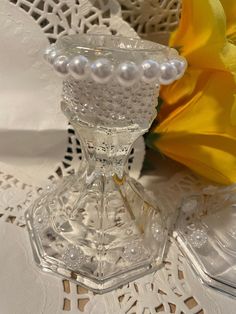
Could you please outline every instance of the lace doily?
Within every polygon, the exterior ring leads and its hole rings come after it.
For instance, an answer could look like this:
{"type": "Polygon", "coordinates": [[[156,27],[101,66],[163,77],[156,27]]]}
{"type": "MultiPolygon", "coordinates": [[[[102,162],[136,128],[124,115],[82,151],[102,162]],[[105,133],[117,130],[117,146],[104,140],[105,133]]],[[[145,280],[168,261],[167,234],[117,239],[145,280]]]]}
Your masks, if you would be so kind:
{"type": "MultiPolygon", "coordinates": [[[[179,14],[179,1],[158,0],[154,1],[77,0],[0,0],[0,36],[8,39],[9,51],[25,48],[27,59],[23,65],[32,69],[27,81],[44,90],[41,105],[42,110],[36,113],[28,107],[8,112],[5,128],[1,128],[1,141],[7,136],[9,141],[20,133],[16,141],[9,146],[1,142],[0,185],[0,212],[1,236],[0,267],[1,271],[0,312],[6,314],[42,313],[47,314],[67,313],[126,314],[182,313],[187,314],[219,313],[235,314],[235,301],[202,286],[187,264],[174,243],[170,241],[163,268],[154,274],[149,275],[105,295],[97,295],[79,286],[51,275],[44,274],[37,269],[34,263],[27,232],[25,228],[24,211],[49,183],[75,171],[81,156],[80,146],[70,125],[66,134],[66,120],[61,120],[58,105],[60,90],[60,80],[50,74],[40,57],[43,46],[56,40],[60,35],[77,32],[103,32],[135,36],[135,28],[140,36],[157,40],[156,36],[163,31],[167,34],[177,23],[179,14]],[[46,143],[43,155],[27,157],[27,153],[37,148],[46,143]],[[36,133],[45,133],[38,145],[34,145],[36,133]],[[55,147],[51,144],[58,138],[62,139],[55,147]],[[15,145],[24,138],[26,145],[15,145]],[[140,16],[143,9],[146,14],[140,16]],[[27,146],[29,150],[22,154],[27,146]],[[12,118],[22,112],[16,119],[12,118]],[[35,128],[36,120],[40,122],[35,128]],[[20,151],[19,146],[24,147],[20,151]]],[[[144,185],[152,190],[153,196],[157,197],[162,205],[173,210],[184,195],[188,195],[201,188],[203,183],[187,172],[175,176],[170,181],[162,180],[157,176],[148,176],[141,178],[144,185]]],[[[130,156],[129,165],[133,176],[139,177],[144,151],[144,146],[142,138],[136,145],[130,156]]],[[[28,99],[33,100],[37,109],[39,99],[34,95],[29,99],[29,89],[23,93],[22,104],[28,99]]],[[[4,106],[3,96],[1,91],[1,106],[4,106]]],[[[1,62],[0,69],[2,73],[4,67],[1,62]]],[[[20,98],[16,96],[12,103],[20,98]]]]}
{"type": "Polygon", "coordinates": [[[121,5],[122,11],[122,16],[134,29],[140,37],[150,40],[163,43],[167,43],[170,32],[178,25],[181,7],[181,0],[118,0],[121,5]]]}
{"type": "MultiPolygon", "coordinates": [[[[5,235],[1,237],[1,249],[0,260],[5,265],[4,253],[13,258],[15,262],[1,268],[9,276],[2,277],[2,286],[7,285],[12,276],[17,273],[17,280],[9,293],[13,294],[21,306],[17,313],[25,314],[27,308],[32,308],[35,298],[40,299],[45,309],[42,313],[83,313],[100,314],[161,313],[184,313],[188,314],[217,313],[234,314],[235,301],[203,286],[189,267],[174,242],[170,241],[163,267],[158,271],[104,295],[97,295],[88,290],[66,280],[62,280],[52,275],[46,275],[39,271],[34,264],[24,220],[23,213],[41,189],[33,185],[26,184],[12,175],[0,172],[0,214],[1,232],[5,235]],[[24,284],[25,293],[32,292],[32,299],[26,301],[20,293],[17,297],[17,290],[22,288],[24,284]],[[28,270],[26,274],[18,269],[28,270]],[[51,301],[59,298],[57,303],[51,301]],[[11,229],[5,226],[11,224],[11,229]],[[35,287],[32,291],[31,285],[35,287]],[[23,299],[26,303],[24,307],[23,299]]],[[[188,173],[179,173],[168,181],[159,181],[156,185],[148,175],[142,180],[145,185],[151,185],[157,198],[162,195],[161,204],[174,208],[181,198],[197,191],[204,185],[199,179],[188,173]]],[[[12,305],[1,303],[5,314],[14,313],[15,303],[12,305]]],[[[33,313],[41,313],[40,306],[39,311],[33,313]]]]}
{"type": "Polygon", "coordinates": [[[35,20],[38,25],[46,35],[50,42],[55,42],[58,36],[80,32],[86,33],[89,32],[95,33],[120,34],[133,36],[137,36],[130,26],[121,18],[121,8],[116,0],[59,0],[8,0],[23,10],[35,20]]]}

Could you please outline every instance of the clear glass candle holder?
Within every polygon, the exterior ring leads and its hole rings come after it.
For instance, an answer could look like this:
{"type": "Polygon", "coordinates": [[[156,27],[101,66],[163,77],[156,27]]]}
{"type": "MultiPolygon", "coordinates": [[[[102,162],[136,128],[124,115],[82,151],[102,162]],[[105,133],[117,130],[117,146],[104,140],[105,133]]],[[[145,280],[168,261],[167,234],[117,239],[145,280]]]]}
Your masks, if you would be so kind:
{"type": "Polygon", "coordinates": [[[200,191],[194,195],[190,195],[184,199],[180,208],[180,214],[176,225],[176,229],[174,235],[181,250],[186,257],[197,276],[201,281],[212,288],[232,296],[236,297],[236,273],[235,269],[236,259],[236,186],[224,187],[211,186],[200,191]]]}
{"type": "Polygon", "coordinates": [[[156,115],[157,100],[160,84],[169,84],[181,77],[185,71],[186,61],[178,55],[176,50],[151,42],[132,38],[104,35],[82,35],[63,36],[56,44],[49,47],[45,53],[45,58],[58,74],[64,77],[61,109],[75,129],[83,150],[83,158],[78,173],[65,178],[40,197],[26,213],[26,218],[36,262],[43,270],[55,272],[95,291],[101,293],[112,289],[155,270],[161,265],[168,231],[167,222],[167,213],[152,204],[141,185],[127,174],[127,160],[134,141],[148,130],[156,115]]]}

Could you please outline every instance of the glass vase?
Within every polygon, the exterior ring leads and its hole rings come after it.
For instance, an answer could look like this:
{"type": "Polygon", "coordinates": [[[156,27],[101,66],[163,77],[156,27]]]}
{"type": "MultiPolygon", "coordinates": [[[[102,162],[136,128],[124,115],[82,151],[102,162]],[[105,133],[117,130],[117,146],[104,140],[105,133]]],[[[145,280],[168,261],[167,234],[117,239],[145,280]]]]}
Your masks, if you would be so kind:
{"type": "Polygon", "coordinates": [[[235,212],[236,202],[236,187],[233,185],[228,187],[210,186],[201,190],[197,193],[189,196],[184,199],[181,208],[174,235],[181,250],[187,259],[200,280],[207,285],[217,290],[228,294],[228,295],[236,297],[236,274],[235,270],[236,256],[236,216],[235,212]]]}
{"type": "Polygon", "coordinates": [[[134,141],[148,130],[156,115],[157,100],[160,84],[169,84],[183,75],[186,67],[186,61],[179,56],[176,50],[154,43],[133,38],[104,35],[81,35],[64,36],[46,50],[45,58],[58,74],[64,76],[61,109],[73,126],[82,146],[83,158],[78,173],[65,178],[40,197],[26,213],[26,218],[36,263],[44,270],[51,271],[70,279],[99,293],[105,292],[157,269],[162,261],[168,231],[167,214],[156,207],[145,193],[143,187],[128,175],[127,160],[134,141]]]}

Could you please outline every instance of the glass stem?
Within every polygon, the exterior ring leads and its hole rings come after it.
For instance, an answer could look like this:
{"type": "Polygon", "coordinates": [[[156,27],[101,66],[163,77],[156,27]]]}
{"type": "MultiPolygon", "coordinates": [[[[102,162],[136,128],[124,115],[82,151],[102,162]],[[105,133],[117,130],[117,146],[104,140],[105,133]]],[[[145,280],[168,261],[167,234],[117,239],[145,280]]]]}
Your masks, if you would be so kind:
{"type": "Polygon", "coordinates": [[[106,129],[100,129],[77,123],[73,123],[73,126],[80,141],[82,152],[84,165],[86,169],[86,175],[88,180],[99,176],[112,177],[118,180],[122,180],[126,172],[126,168],[127,160],[133,144],[136,139],[141,135],[140,130],[132,133],[128,130],[119,130],[110,132],[106,129]]]}

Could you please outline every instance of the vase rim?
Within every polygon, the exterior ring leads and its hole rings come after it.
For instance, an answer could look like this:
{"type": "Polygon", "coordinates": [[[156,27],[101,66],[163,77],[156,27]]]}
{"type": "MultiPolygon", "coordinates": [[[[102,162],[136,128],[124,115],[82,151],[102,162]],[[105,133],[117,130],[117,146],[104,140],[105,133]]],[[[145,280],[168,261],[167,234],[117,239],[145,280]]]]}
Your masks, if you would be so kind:
{"type": "Polygon", "coordinates": [[[100,34],[75,34],[71,35],[61,36],[56,43],[56,48],[61,49],[68,52],[72,50],[75,51],[87,50],[105,52],[125,52],[130,51],[140,53],[160,53],[164,55],[168,53],[171,48],[158,43],[134,37],[127,37],[118,35],[100,34]]]}

